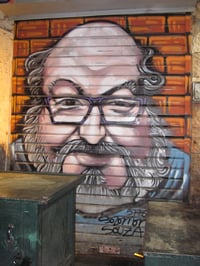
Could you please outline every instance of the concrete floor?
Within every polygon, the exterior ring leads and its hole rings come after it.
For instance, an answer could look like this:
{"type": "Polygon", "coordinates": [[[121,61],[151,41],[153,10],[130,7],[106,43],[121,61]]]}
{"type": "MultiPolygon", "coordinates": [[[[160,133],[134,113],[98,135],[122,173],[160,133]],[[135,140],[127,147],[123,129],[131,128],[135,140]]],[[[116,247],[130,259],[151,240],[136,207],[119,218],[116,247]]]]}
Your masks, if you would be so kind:
{"type": "Polygon", "coordinates": [[[76,256],[75,261],[75,266],[115,266],[144,266],[144,261],[141,259],[127,259],[117,258],[101,255],[103,256],[98,255],[96,256],[76,256]]]}

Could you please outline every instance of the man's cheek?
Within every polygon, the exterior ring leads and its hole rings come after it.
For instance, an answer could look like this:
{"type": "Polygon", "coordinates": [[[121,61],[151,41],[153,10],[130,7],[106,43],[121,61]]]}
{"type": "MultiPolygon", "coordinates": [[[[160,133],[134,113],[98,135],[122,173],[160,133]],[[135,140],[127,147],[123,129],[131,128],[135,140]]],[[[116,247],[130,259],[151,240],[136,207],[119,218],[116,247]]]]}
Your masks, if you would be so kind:
{"type": "Polygon", "coordinates": [[[123,146],[129,150],[131,155],[138,158],[143,158],[149,155],[150,150],[152,146],[152,139],[150,136],[150,131],[149,127],[145,126],[138,126],[140,127],[128,128],[127,127],[121,128],[115,128],[113,127],[109,129],[109,134],[112,138],[112,142],[123,146]]]}
{"type": "Polygon", "coordinates": [[[64,143],[70,136],[74,135],[75,128],[74,126],[66,125],[53,125],[50,120],[49,116],[46,116],[48,115],[44,113],[39,116],[38,135],[38,136],[42,143],[59,144],[64,143]]]}

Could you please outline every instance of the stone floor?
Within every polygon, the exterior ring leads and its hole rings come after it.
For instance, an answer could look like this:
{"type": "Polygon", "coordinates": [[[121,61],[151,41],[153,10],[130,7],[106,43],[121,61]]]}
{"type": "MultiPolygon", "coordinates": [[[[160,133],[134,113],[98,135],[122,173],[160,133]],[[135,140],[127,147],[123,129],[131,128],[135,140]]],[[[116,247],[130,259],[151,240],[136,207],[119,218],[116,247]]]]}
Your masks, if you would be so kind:
{"type": "Polygon", "coordinates": [[[127,259],[117,258],[101,255],[103,256],[98,255],[96,256],[76,256],[75,262],[75,266],[115,266],[144,266],[144,261],[141,259],[127,259]]]}

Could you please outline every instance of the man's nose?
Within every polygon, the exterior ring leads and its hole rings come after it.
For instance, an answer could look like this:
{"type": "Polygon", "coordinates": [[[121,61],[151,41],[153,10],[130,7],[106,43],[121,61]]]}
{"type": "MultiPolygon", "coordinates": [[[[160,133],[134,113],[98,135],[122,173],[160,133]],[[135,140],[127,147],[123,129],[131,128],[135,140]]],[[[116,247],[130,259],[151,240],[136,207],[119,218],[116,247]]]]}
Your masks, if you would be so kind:
{"type": "Polygon", "coordinates": [[[100,142],[105,136],[106,132],[105,126],[101,125],[101,115],[97,106],[94,106],[91,112],[88,116],[86,120],[84,122],[80,127],[80,137],[87,141],[88,143],[92,144],[96,144],[100,142]]]}

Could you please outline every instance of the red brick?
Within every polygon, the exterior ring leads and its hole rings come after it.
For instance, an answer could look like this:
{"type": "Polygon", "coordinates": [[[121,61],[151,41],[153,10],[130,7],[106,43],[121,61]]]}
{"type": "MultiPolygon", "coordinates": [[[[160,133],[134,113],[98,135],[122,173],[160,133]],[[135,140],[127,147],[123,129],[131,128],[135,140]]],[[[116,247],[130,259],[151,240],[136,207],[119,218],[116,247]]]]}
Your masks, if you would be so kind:
{"type": "Polygon", "coordinates": [[[168,28],[170,33],[180,33],[191,32],[192,24],[191,20],[191,16],[169,16],[167,21],[168,23],[168,28]]]}
{"type": "Polygon", "coordinates": [[[39,51],[46,49],[50,47],[58,41],[54,39],[34,39],[32,40],[31,41],[31,53],[39,51]]]}
{"type": "Polygon", "coordinates": [[[17,38],[21,39],[30,38],[36,38],[40,37],[45,38],[43,37],[48,37],[49,33],[49,21],[47,20],[35,20],[31,21],[21,21],[17,23],[17,38]]]}
{"type": "Polygon", "coordinates": [[[110,21],[115,23],[118,24],[124,28],[126,28],[127,24],[126,26],[126,20],[125,16],[106,16],[102,17],[93,17],[87,18],[86,17],[85,22],[94,21],[99,21],[101,20],[106,21],[110,21]]]}
{"type": "Polygon", "coordinates": [[[188,77],[178,76],[166,76],[166,81],[165,85],[164,85],[162,90],[162,94],[169,95],[185,95],[187,91],[188,77]]]}
{"type": "Polygon", "coordinates": [[[54,37],[62,36],[65,33],[76,26],[84,22],[82,18],[71,18],[69,19],[55,19],[50,21],[50,24],[51,36],[54,37]]]}
{"type": "Polygon", "coordinates": [[[166,20],[164,16],[135,16],[133,17],[129,17],[128,20],[130,31],[134,33],[142,33],[140,34],[147,33],[161,33],[165,32],[165,26],[166,20]]]}
{"type": "Polygon", "coordinates": [[[186,36],[180,36],[169,35],[165,36],[153,36],[149,38],[149,44],[152,46],[156,47],[161,53],[166,54],[174,54],[180,55],[178,54],[183,54],[187,53],[187,40],[186,36]]]}
{"type": "Polygon", "coordinates": [[[22,57],[20,56],[24,57],[28,55],[29,53],[29,41],[27,40],[15,40],[14,43],[14,47],[13,56],[15,57],[19,56],[17,57],[22,57]]]}

